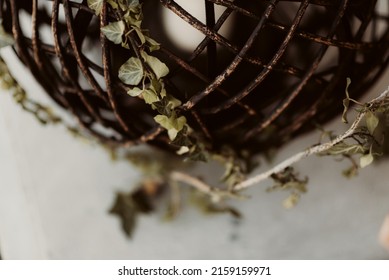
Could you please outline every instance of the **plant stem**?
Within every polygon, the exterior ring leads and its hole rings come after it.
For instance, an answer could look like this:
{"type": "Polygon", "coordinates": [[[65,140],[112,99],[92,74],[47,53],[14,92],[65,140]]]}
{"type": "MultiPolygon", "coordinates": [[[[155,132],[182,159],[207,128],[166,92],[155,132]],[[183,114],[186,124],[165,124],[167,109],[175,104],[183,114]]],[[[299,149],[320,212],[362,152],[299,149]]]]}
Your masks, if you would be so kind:
{"type": "MultiPolygon", "coordinates": [[[[365,109],[360,111],[356,118],[348,130],[331,141],[322,144],[316,145],[294,155],[286,159],[272,168],[260,174],[246,180],[234,186],[233,191],[237,192],[252,186],[261,182],[271,177],[272,174],[278,173],[282,171],[287,167],[299,162],[299,161],[312,155],[321,153],[331,148],[341,142],[355,133],[360,123],[365,116],[368,110],[365,109]]],[[[374,108],[382,102],[388,97],[389,93],[389,87],[385,91],[376,98],[371,101],[367,103],[365,108],[374,108]]]]}

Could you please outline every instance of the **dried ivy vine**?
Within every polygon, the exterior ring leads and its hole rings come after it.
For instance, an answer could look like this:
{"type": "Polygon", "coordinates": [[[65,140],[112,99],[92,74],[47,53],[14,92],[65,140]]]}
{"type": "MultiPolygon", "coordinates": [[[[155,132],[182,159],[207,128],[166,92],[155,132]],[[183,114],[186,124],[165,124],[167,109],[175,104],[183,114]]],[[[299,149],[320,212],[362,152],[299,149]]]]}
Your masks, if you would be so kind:
{"type": "MultiPolygon", "coordinates": [[[[162,62],[152,53],[160,48],[160,44],[150,37],[147,30],[142,28],[142,22],[143,18],[142,5],[138,0],[108,0],[107,7],[111,16],[111,21],[106,25],[101,27],[101,30],[108,40],[115,44],[119,44],[124,48],[128,49],[132,55],[119,69],[118,77],[122,82],[131,87],[128,93],[130,96],[140,98],[154,110],[157,112],[154,118],[155,122],[166,130],[172,145],[177,147],[177,154],[181,155],[185,154],[192,159],[202,160],[206,160],[206,156],[202,154],[203,150],[203,146],[191,135],[192,130],[188,124],[186,117],[180,114],[177,109],[183,102],[168,93],[165,87],[164,78],[169,74],[169,70],[165,63],[162,62]]],[[[104,4],[104,0],[88,0],[89,7],[95,11],[96,15],[100,15],[104,4]]]]}
{"type": "MultiPolygon", "coordinates": [[[[22,109],[30,113],[42,124],[56,124],[62,121],[50,108],[39,103],[29,98],[26,92],[18,83],[15,79],[10,72],[6,63],[0,55],[0,87],[3,89],[12,93],[14,101],[22,107],[22,109]]],[[[14,40],[12,36],[6,33],[0,20],[0,49],[14,44],[14,40]]]]}

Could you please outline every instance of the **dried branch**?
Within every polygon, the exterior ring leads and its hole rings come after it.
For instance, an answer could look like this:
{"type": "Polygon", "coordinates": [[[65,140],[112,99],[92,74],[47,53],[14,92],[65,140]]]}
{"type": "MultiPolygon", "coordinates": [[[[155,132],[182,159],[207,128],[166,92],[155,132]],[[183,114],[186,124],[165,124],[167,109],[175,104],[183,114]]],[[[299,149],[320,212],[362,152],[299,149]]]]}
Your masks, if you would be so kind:
{"type": "Polygon", "coordinates": [[[267,171],[246,180],[234,186],[233,191],[240,191],[247,188],[259,183],[269,178],[274,174],[278,173],[282,171],[286,168],[312,155],[316,155],[324,152],[328,150],[352,135],[355,133],[361,122],[369,111],[368,109],[372,110],[378,107],[383,102],[388,98],[389,92],[389,87],[385,91],[376,98],[365,104],[365,109],[360,111],[348,130],[342,134],[338,136],[331,141],[311,147],[288,158],[283,161],[267,171]]]}

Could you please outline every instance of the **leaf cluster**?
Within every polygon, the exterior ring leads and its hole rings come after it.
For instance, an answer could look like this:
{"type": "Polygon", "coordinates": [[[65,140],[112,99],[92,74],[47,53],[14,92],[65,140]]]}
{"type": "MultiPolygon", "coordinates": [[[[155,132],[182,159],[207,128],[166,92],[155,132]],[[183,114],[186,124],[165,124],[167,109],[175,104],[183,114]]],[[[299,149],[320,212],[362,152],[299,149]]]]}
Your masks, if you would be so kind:
{"type": "MultiPolygon", "coordinates": [[[[152,53],[160,48],[160,44],[150,37],[147,30],[142,28],[142,23],[143,17],[142,6],[138,0],[108,0],[110,11],[117,16],[115,20],[100,28],[102,32],[113,44],[120,44],[125,48],[129,49],[132,55],[119,69],[118,77],[122,82],[131,87],[128,93],[131,97],[140,98],[154,110],[159,113],[154,116],[154,121],[166,130],[172,145],[177,147],[177,152],[180,156],[184,154],[193,160],[206,160],[205,146],[191,136],[192,130],[188,124],[186,117],[179,112],[178,108],[183,103],[178,99],[168,93],[165,86],[164,79],[169,73],[169,68],[152,53]]],[[[103,6],[103,0],[88,0],[89,7],[94,10],[97,15],[101,13],[103,6]]]]}
{"type": "MultiPolygon", "coordinates": [[[[364,123],[356,129],[352,135],[347,139],[338,143],[319,155],[340,156],[349,159],[353,163],[351,167],[343,171],[343,174],[347,177],[351,177],[357,174],[358,168],[363,168],[373,163],[375,157],[382,154],[384,142],[385,123],[381,119],[388,114],[388,103],[386,99],[378,103],[369,103],[363,104],[351,98],[349,94],[349,88],[351,81],[348,77],[345,91],[346,97],[343,101],[344,109],[342,117],[343,122],[347,123],[347,114],[350,104],[353,103],[357,105],[356,111],[364,114],[364,123]],[[359,157],[359,163],[358,165],[353,157],[359,157]]],[[[334,137],[331,134],[330,137],[334,137]]]]}

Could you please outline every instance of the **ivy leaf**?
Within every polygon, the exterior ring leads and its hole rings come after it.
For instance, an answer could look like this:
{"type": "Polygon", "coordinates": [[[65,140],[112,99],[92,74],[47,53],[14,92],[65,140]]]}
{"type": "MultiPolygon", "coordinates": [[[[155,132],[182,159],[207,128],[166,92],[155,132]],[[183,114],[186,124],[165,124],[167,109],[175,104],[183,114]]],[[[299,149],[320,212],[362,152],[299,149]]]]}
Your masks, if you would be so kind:
{"type": "Polygon", "coordinates": [[[150,52],[152,52],[156,50],[159,50],[160,48],[160,44],[158,42],[151,38],[147,36],[145,36],[145,39],[149,48],[150,52]]]}
{"type": "Polygon", "coordinates": [[[347,78],[347,82],[345,91],[346,97],[347,98],[343,99],[343,104],[344,108],[342,116],[342,122],[344,123],[348,123],[347,117],[347,113],[350,103],[350,99],[348,90],[349,86],[351,83],[351,79],[349,78],[347,78]]]}
{"type": "Polygon", "coordinates": [[[118,44],[122,43],[122,36],[124,32],[125,28],[125,25],[123,21],[116,21],[118,22],[113,22],[101,28],[101,30],[106,37],[111,41],[116,44],[118,44]]]}
{"type": "Polygon", "coordinates": [[[191,140],[188,136],[187,134],[188,132],[188,127],[186,126],[184,126],[182,130],[180,130],[175,139],[170,143],[173,145],[180,147],[185,146],[189,147],[193,146],[193,144],[191,140]]]}
{"type": "Polygon", "coordinates": [[[153,71],[157,78],[158,79],[159,79],[165,76],[169,73],[169,68],[162,62],[156,57],[148,55],[146,52],[142,51],[141,54],[146,63],[148,64],[153,71]]]}
{"type": "Polygon", "coordinates": [[[168,129],[172,128],[171,122],[169,118],[167,116],[163,115],[158,115],[154,117],[154,120],[158,123],[163,127],[166,129],[168,129]]]}
{"type": "Polygon", "coordinates": [[[119,7],[117,3],[113,0],[107,0],[107,3],[110,4],[113,9],[117,9],[119,7]]]}
{"type": "Polygon", "coordinates": [[[373,113],[370,110],[366,112],[366,125],[371,135],[373,135],[373,134],[379,123],[379,118],[373,113]]]}
{"type": "Polygon", "coordinates": [[[128,0],[124,1],[128,3],[126,3],[128,8],[132,8],[139,7],[140,5],[140,4],[139,0],[128,0]]]}
{"type": "Polygon", "coordinates": [[[144,91],[143,91],[142,95],[144,99],[144,101],[148,104],[152,104],[158,101],[159,101],[159,99],[156,93],[153,91],[149,89],[148,89],[144,91]]]}
{"type": "Polygon", "coordinates": [[[168,102],[166,98],[163,98],[163,99],[159,101],[152,104],[152,106],[153,110],[157,110],[160,114],[165,115],[169,117],[171,116],[173,111],[171,109],[168,105],[168,102]]]}
{"type": "Polygon", "coordinates": [[[363,155],[360,159],[360,164],[361,168],[363,168],[369,165],[374,161],[374,157],[373,157],[372,153],[368,153],[370,154],[363,155]]]}
{"type": "Polygon", "coordinates": [[[167,98],[169,108],[172,109],[179,107],[182,103],[181,101],[170,95],[168,96],[166,96],[166,100],[167,98]]]}
{"type": "Polygon", "coordinates": [[[132,57],[120,67],[119,72],[119,79],[123,82],[128,85],[134,85],[134,86],[139,84],[143,78],[143,74],[144,72],[141,60],[140,59],[135,57],[132,57]]]}
{"type": "Polygon", "coordinates": [[[87,3],[90,9],[94,10],[96,15],[100,15],[100,14],[102,10],[104,1],[102,0],[88,0],[87,3]]]}
{"type": "Polygon", "coordinates": [[[142,45],[145,44],[146,40],[144,35],[139,27],[135,26],[131,27],[134,29],[137,34],[138,37],[142,44],[142,45]]]}
{"type": "Polygon", "coordinates": [[[135,27],[140,28],[141,26],[142,20],[137,18],[134,14],[130,13],[130,11],[126,11],[128,12],[123,16],[123,20],[127,23],[133,27],[135,27]]]}
{"type": "MultiPolygon", "coordinates": [[[[156,93],[160,93],[164,87],[164,86],[163,82],[157,79],[152,79],[151,81],[150,88],[156,92],[156,93]]],[[[162,97],[164,97],[163,95],[162,97]]]]}
{"type": "Polygon", "coordinates": [[[164,115],[158,115],[153,119],[168,131],[169,138],[173,141],[176,137],[178,133],[178,132],[182,130],[186,123],[186,119],[185,116],[181,116],[177,118],[173,114],[170,118],[164,115]]]}
{"type": "Polygon", "coordinates": [[[131,89],[127,92],[130,96],[135,97],[139,96],[143,91],[143,90],[137,87],[135,87],[131,89]]]}

